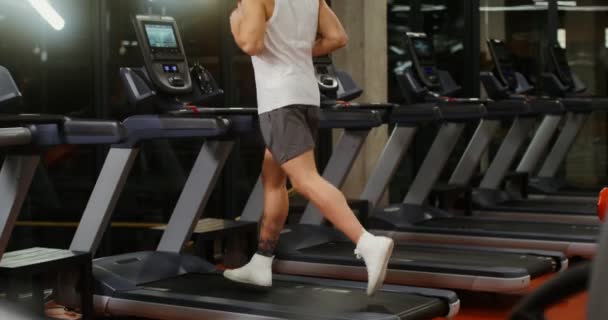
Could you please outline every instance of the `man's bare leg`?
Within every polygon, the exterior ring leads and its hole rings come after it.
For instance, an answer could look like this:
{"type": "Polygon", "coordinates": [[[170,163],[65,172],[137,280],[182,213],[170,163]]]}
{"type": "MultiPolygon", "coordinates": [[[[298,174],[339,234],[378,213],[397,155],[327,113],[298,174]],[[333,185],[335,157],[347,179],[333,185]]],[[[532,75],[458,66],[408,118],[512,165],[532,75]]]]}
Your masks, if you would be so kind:
{"type": "Polygon", "coordinates": [[[392,254],[393,242],[390,238],[373,236],[364,229],[348,205],[344,195],[336,188],[319,175],[314,158],[314,152],[311,150],[286,163],[282,167],[286,173],[297,192],[301,194],[319,208],[322,213],[334,226],[345,234],[356,245],[355,254],[364,259],[368,273],[368,284],[367,291],[368,295],[373,295],[382,285],[385,279],[389,260],[392,254]]]}
{"type": "Polygon", "coordinates": [[[319,175],[316,165],[313,151],[312,150],[286,163],[282,167],[287,174],[295,190],[313,203],[334,226],[341,231],[356,245],[365,230],[350,208],[342,192],[319,175]]]}
{"type": "Polygon", "coordinates": [[[280,166],[274,159],[269,150],[266,149],[262,171],[262,179],[264,190],[264,214],[260,226],[260,235],[258,247],[258,253],[269,257],[273,256],[281,232],[287,220],[289,208],[289,199],[287,187],[286,188],[287,177],[280,166]]]}
{"type": "Polygon", "coordinates": [[[272,284],[272,263],[276,246],[281,232],[288,216],[289,205],[288,192],[286,186],[286,175],[268,150],[266,149],[262,169],[262,181],[264,189],[264,213],[260,227],[260,237],[258,245],[258,250],[249,263],[243,267],[238,269],[226,271],[224,274],[226,278],[238,282],[263,287],[270,287],[272,284]]]}

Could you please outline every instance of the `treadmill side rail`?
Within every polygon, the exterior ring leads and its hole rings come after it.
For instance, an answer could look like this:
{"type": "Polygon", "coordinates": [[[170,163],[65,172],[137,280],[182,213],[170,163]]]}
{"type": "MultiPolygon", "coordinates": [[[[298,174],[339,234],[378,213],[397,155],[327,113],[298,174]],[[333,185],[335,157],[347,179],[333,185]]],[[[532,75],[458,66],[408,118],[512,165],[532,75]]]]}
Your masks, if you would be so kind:
{"type": "Polygon", "coordinates": [[[88,202],[70,246],[70,251],[89,252],[93,257],[97,250],[102,239],[131,170],[139,152],[139,148],[131,149],[111,148],[107,156],[97,181],[88,202]]]}
{"type": "Polygon", "coordinates": [[[441,173],[440,169],[444,167],[456,145],[458,140],[461,136],[465,126],[463,123],[448,123],[441,128],[434,141],[418,172],[415,179],[412,183],[408,192],[403,202],[405,204],[422,205],[429,195],[438,179],[441,173]]]}
{"type": "Polygon", "coordinates": [[[390,181],[410,146],[417,131],[417,127],[403,127],[398,124],[394,129],[381,155],[380,156],[360,198],[369,201],[372,207],[376,207],[386,190],[390,181]]]}
{"type": "Polygon", "coordinates": [[[527,118],[520,118],[515,120],[491,163],[490,167],[487,169],[479,187],[483,189],[498,189],[500,185],[516,157],[517,153],[524,143],[531,128],[534,126],[535,120],[527,118]]]}
{"type": "Polygon", "coordinates": [[[41,158],[37,155],[31,156],[9,156],[4,159],[4,163],[0,172],[0,195],[2,199],[0,207],[0,260],[6,250],[13,230],[25,199],[36,170],[41,158]]]}
{"type": "Polygon", "coordinates": [[[517,167],[516,172],[523,173],[534,174],[541,159],[545,154],[545,152],[550,144],[549,142],[557,130],[563,116],[549,115],[544,118],[526,151],[518,166],[517,167]]]}
{"type": "Polygon", "coordinates": [[[200,218],[209,198],[225,164],[234,146],[234,141],[207,141],[199,153],[188,179],[171,216],[170,220],[157,248],[158,251],[162,251],[178,253],[182,250],[186,242],[190,239],[197,222],[200,218]]]}
{"type": "Polygon", "coordinates": [[[554,178],[556,174],[571,148],[575,142],[584,124],[589,117],[589,114],[568,114],[566,123],[548,156],[546,158],[544,163],[539,171],[538,176],[544,178],[554,178]]]}

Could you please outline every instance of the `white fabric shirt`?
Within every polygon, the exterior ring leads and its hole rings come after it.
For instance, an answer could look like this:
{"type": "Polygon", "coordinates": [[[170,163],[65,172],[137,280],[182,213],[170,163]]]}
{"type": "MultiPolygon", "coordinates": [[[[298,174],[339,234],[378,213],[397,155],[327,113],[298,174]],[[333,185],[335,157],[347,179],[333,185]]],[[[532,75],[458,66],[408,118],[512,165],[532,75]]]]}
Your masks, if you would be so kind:
{"type": "Polygon", "coordinates": [[[273,15],[267,23],[267,29],[265,37],[265,48],[261,54],[252,58],[255,74],[258,105],[258,113],[264,113],[291,105],[305,105],[320,106],[320,94],[314,70],[312,52],[318,30],[319,6],[319,0],[276,0],[273,15]]]}

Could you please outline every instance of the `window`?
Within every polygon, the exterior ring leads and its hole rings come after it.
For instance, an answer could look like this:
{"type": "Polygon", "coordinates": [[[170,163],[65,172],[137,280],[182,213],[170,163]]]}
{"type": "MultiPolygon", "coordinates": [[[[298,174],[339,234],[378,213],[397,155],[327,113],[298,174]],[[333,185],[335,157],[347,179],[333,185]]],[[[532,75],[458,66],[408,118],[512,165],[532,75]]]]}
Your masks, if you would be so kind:
{"type": "Polygon", "coordinates": [[[557,34],[558,32],[557,36],[558,42],[562,48],[567,48],[567,34],[565,29],[561,28],[559,28],[557,34]]]}

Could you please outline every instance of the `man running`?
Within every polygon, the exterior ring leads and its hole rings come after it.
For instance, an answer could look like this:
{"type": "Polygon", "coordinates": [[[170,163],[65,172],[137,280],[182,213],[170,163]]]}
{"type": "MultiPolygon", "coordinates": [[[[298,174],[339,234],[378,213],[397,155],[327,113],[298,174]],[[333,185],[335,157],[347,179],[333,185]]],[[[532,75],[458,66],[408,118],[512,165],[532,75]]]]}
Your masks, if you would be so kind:
{"type": "Polygon", "coordinates": [[[320,94],[313,66],[313,56],[324,56],[347,45],[348,39],[344,28],[325,0],[239,0],[238,5],[230,17],[231,31],[238,46],[252,58],[255,74],[260,127],[266,147],[262,171],[262,179],[264,190],[264,215],[261,222],[258,250],[249,263],[242,268],[224,272],[225,277],[234,281],[262,287],[272,287],[272,263],[276,246],[288,215],[289,201],[286,183],[288,178],[296,191],[317,206],[326,218],[356,245],[355,254],[364,260],[368,273],[367,295],[372,295],[382,286],[393,247],[393,242],[390,238],[373,236],[365,230],[349,207],[343,194],[320,176],[316,167],[314,151],[319,123],[320,94]]]}

